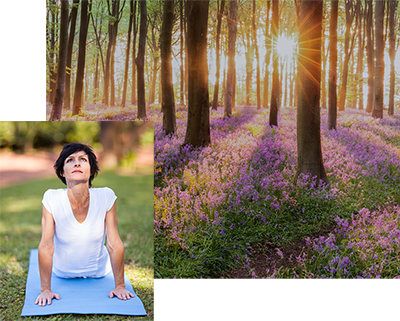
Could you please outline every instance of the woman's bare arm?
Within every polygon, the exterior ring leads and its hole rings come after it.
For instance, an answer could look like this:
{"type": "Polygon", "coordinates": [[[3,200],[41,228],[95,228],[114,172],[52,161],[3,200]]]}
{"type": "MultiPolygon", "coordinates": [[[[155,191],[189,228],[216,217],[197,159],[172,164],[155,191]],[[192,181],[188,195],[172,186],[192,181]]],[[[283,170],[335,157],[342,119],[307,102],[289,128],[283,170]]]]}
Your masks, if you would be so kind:
{"type": "Polygon", "coordinates": [[[109,293],[110,298],[117,296],[119,299],[124,300],[130,299],[130,297],[135,297],[132,293],[125,289],[124,276],[124,247],[122,242],[118,233],[117,224],[116,205],[115,201],[113,206],[106,214],[106,224],[107,246],[110,255],[111,263],[114,275],[115,283],[115,289],[109,293]]]}
{"type": "Polygon", "coordinates": [[[41,284],[41,294],[36,298],[35,304],[39,304],[41,306],[50,305],[53,298],[60,299],[60,297],[58,294],[51,292],[51,278],[53,258],[54,248],[54,241],[55,225],[54,220],[50,212],[42,205],[42,235],[38,250],[39,268],[41,284]]]}

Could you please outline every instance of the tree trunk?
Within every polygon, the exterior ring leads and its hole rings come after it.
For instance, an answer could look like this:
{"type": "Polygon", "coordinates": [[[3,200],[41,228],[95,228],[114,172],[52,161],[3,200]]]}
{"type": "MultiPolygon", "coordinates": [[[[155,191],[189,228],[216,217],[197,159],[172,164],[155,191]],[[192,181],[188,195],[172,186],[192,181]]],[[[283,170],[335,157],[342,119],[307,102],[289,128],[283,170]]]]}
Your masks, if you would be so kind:
{"type": "MultiPolygon", "coordinates": [[[[279,58],[276,46],[274,46],[273,51],[273,70],[271,100],[271,105],[269,119],[269,124],[272,128],[272,126],[278,126],[278,116],[279,100],[280,92],[279,69],[279,58]]],[[[272,0],[272,39],[273,43],[277,43],[278,34],[279,30],[279,0],[272,0]]]]}
{"type": "Polygon", "coordinates": [[[267,7],[266,28],[265,37],[266,41],[265,45],[266,49],[265,64],[264,87],[263,104],[264,109],[268,107],[268,102],[269,82],[269,72],[270,58],[271,50],[270,45],[271,41],[270,37],[271,37],[269,30],[270,26],[269,20],[270,8],[270,0],[268,0],[267,3],[267,7]]]}
{"type": "Polygon", "coordinates": [[[394,105],[395,83],[395,65],[396,45],[395,22],[395,12],[397,7],[398,1],[394,0],[389,0],[389,24],[390,28],[389,35],[389,47],[390,69],[390,77],[389,102],[388,115],[394,115],[394,105]]]}
{"type": "Polygon", "coordinates": [[[230,16],[228,22],[228,66],[227,77],[225,98],[224,109],[224,114],[230,118],[232,114],[232,108],[234,80],[235,62],[236,39],[237,31],[237,0],[231,0],[230,3],[230,16]]]}
{"type": "Polygon", "coordinates": [[[357,67],[357,77],[356,75],[357,82],[357,86],[358,110],[364,110],[363,89],[363,69],[364,65],[363,63],[364,57],[365,35],[365,23],[363,23],[363,17],[365,16],[362,12],[362,5],[361,0],[357,0],[357,5],[359,13],[358,16],[359,20],[358,31],[358,46],[359,46],[358,50],[357,67]]]}
{"type": "Polygon", "coordinates": [[[334,129],[336,130],[337,118],[337,31],[338,9],[338,0],[331,0],[331,17],[329,35],[330,33],[329,57],[330,64],[329,69],[329,92],[328,123],[327,125],[329,130],[334,129]]]}
{"type": "Polygon", "coordinates": [[[373,26],[374,22],[373,17],[373,1],[371,0],[366,1],[367,11],[366,9],[367,17],[366,27],[367,41],[367,55],[368,77],[368,93],[366,111],[370,113],[373,109],[374,95],[375,88],[374,87],[375,68],[374,67],[374,51],[373,30],[373,26]]]}
{"type": "Polygon", "coordinates": [[[50,118],[50,122],[51,121],[61,120],[63,98],[64,98],[65,83],[66,67],[67,49],[68,37],[68,27],[69,5],[69,1],[61,1],[61,15],[59,49],[58,69],[57,78],[55,97],[53,106],[50,118]]]}
{"type": "MultiPolygon", "coordinates": [[[[50,59],[49,70],[50,68],[49,79],[49,90],[50,92],[49,97],[49,101],[54,103],[55,89],[56,75],[56,71],[54,59],[55,43],[55,33],[56,19],[56,15],[53,10],[51,10],[52,24],[51,22],[50,35],[51,36],[50,43],[50,54],[49,52],[50,59]]],[[[52,4],[55,5],[55,0],[52,0],[52,4]]]]}
{"type": "Polygon", "coordinates": [[[221,6],[218,13],[217,24],[216,45],[216,80],[214,88],[214,95],[212,109],[217,110],[218,105],[219,89],[220,67],[220,38],[222,19],[223,11],[224,13],[225,0],[221,0],[221,6]]]}
{"type": "Polygon", "coordinates": [[[185,83],[184,62],[184,54],[183,56],[184,48],[184,20],[183,13],[184,1],[180,0],[182,1],[179,1],[180,5],[180,102],[179,106],[182,107],[185,105],[185,94],[184,96],[185,88],[185,83]]]}
{"type": "Polygon", "coordinates": [[[164,10],[162,22],[161,37],[161,75],[162,97],[163,127],[166,135],[174,134],[176,130],[176,124],[175,107],[173,83],[172,54],[172,36],[174,17],[174,0],[164,0],[164,10]]]}
{"type": "Polygon", "coordinates": [[[384,86],[384,40],[383,36],[384,16],[384,11],[385,5],[384,1],[376,0],[375,5],[375,28],[376,50],[376,57],[375,80],[375,91],[374,108],[372,114],[373,118],[383,118],[383,108],[384,86]]]}
{"type": "Polygon", "coordinates": [[[75,90],[72,115],[77,115],[81,112],[82,102],[83,86],[85,65],[86,51],[86,43],[88,27],[88,1],[82,0],[81,13],[80,30],[79,39],[79,44],[78,61],[75,90]]]}
{"type": "Polygon", "coordinates": [[[73,3],[70,16],[70,29],[69,36],[67,53],[66,70],[65,86],[64,101],[64,108],[70,109],[71,105],[70,98],[71,95],[70,90],[72,63],[72,55],[76,24],[78,10],[79,4],[79,0],[74,0],[73,3]]]}
{"type": "Polygon", "coordinates": [[[353,6],[353,0],[345,0],[346,20],[345,43],[344,57],[342,77],[340,94],[339,105],[339,111],[345,111],[347,89],[348,75],[348,69],[354,43],[354,39],[355,33],[353,34],[352,39],[351,45],[350,46],[351,34],[351,27],[354,19],[355,13],[353,6]]]}
{"type": "Polygon", "coordinates": [[[299,90],[297,120],[297,141],[298,153],[297,170],[295,178],[295,184],[301,174],[308,174],[317,179],[317,185],[321,179],[326,183],[328,182],[323,163],[321,146],[320,125],[320,93],[321,71],[321,42],[322,20],[323,1],[318,1],[302,0],[299,4],[299,49],[298,64],[299,90]]]}
{"type": "Polygon", "coordinates": [[[247,107],[251,104],[250,100],[251,96],[251,89],[253,65],[253,57],[254,53],[253,52],[253,48],[251,42],[251,34],[250,29],[246,29],[246,37],[247,41],[245,42],[246,50],[245,54],[246,58],[246,101],[245,103],[247,107]]]}
{"type": "Polygon", "coordinates": [[[122,99],[122,100],[121,104],[124,108],[126,103],[127,90],[128,78],[129,68],[130,48],[131,37],[132,27],[134,15],[133,9],[134,5],[134,1],[130,0],[130,16],[128,30],[128,36],[126,53],[125,68],[124,83],[122,99]]]}
{"type": "Polygon", "coordinates": [[[134,22],[133,26],[134,32],[133,38],[132,55],[132,83],[131,98],[131,102],[133,105],[137,103],[136,92],[137,92],[136,87],[136,64],[135,60],[136,54],[136,48],[137,28],[138,24],[137,21],[137,17],[136,13],[137,9],[137,0],[135,0],[134,3],[134,22]]]}
{"type": "Polygon", "coordinates": [[[146,40],[147,30],[147,8],[146,1],[139,1],[140,9],[140,24],[139,41],[138,54],[136,59],[137,71],[137,89],[138,105],[138,109],[137,118],[141,119],[146,117],[145,87],[144,70],[146,40]]]}
{"type": "MultiPolygon", "coordinates": [[[[321,106],[322,110],[327,108],[326,101],[326,83],[327,55],[327,51],[325,47],[325,28],[323,25],[322,34],[322,68],[321,73],[322,71],[321,78],[321,106]]],[[[325,20],[325,17],[322,18],[325,20]]]]}
{"type": "Polygon", "coordinates": [[[207,30],[209,2],[208,0],[187,1],[188,41],[188,64],[189,68],[188,73],[188,90],[189,100],[186,136],[185,137],[184,145],[191,145],[195,147],[204,146],[208,146],[211,142],[210,136],[209,113],[208,67],[207,50],[207,30]]]}
{"type": "Polygon", "coordinates": [[[256,75],[256,80],[257,100],[257,110],[261,109],[261,99],[260,78],[260,70],[259,53],[257,41],[256,19],[256,2],[257,1],[253,0],[253,14],[252,21],[253,29],[252,27],[253,33],[253,44],[255,48],[256,64],[257,64],[256,75]]]}

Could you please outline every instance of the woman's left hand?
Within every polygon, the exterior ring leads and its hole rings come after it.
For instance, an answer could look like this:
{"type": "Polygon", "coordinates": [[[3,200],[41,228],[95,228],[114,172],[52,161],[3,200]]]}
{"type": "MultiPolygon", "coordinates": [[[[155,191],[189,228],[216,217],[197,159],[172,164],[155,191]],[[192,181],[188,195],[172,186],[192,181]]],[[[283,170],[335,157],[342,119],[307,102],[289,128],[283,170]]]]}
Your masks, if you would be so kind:
{"type": "Polygon", "coordinates": [[[115,296],[122,300],[129,300],[131,296],[133,299],[134,295],[131,292],[125,289],[125,287],[116,287],[114,290],[109,293],[109,297],[112,298],[115,296]]]}

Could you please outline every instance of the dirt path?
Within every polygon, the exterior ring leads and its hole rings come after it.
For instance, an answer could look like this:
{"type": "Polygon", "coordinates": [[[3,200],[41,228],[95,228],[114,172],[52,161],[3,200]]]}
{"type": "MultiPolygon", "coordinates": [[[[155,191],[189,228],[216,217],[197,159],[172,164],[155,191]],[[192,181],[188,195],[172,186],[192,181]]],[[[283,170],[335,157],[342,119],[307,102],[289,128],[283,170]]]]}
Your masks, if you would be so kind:
{"type": "Polygon", "coordinates": [[[40,152],[42,153],[30,154],[17,154],[9,152],[2,152],[0,154],[0,187],[3,188],[18,183],[38,179],[43,179],[53,177],[55,176],[53,165],[56,159],[56,156],[51,154],[40,152]]]}
{"type": "MultiPolygon", "coordinates": [[[[1,151],[0,154],[0,188],[7,187],[19,183],[39,179],[43,179],[55,177],[55,173],[53,167],[54,163],[58,156],[59,155],[42,152],[40,152],[33,154],[19,154],[1,151]]],[[[153,150],[148,148],[139,150],[136,162],[137,168],[141,168],[146,169],[145,173],[153,171],[153,150]]]]}

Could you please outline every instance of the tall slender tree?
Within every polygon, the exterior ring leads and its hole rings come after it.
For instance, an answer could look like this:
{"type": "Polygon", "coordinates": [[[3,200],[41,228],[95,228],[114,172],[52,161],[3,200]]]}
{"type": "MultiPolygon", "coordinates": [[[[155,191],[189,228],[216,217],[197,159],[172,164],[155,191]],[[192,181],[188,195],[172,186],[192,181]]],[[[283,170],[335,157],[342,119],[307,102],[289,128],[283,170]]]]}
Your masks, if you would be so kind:
{"type": "Polygon", "coordinates": [[[374,81],[375,73],[374,60],[375,52],[374,48],[373,29],[374,24],[373,13],[373,0],[367,0],[366,3],[367,8],[366,12],[367,18],[366,26],[367,44],[366,48],[367,54],[368,78],[368,91],[366,111],[370,113],[373,109],[375,85],[374,81]]]}
{"type": "Polygon", "coordinates": [[[384,26],[384,14],[385,2],[380,0],[375,0],[375,28],[376,50],[376,56],[375,79],[375,92],[374,107],[372,112],[372,116],[376,118],[383,118],[383,107],[384,85],[384,36],[383,32],[384,26]]]}
{"type": "Polygon", "coordinates": [[[138,106],[138,110],[137,117],[141,119],[146,117],[145,87],[144,71],[145,57],[146,38],[147,32],[147,6],[146,1],[139,1],[140,13],[140,20],[139,43],[138,52],[136,60],[137,70],[137,88],[138,106]]]}
{"type": "Polygon", "coordinates": [[[256,18],[256,2],[257,1],[253,0],[253,7],[252,22],[253,40],[253,44],[255,48],[256,62],[256,84],[257,104],[257,109],[261,109],[261,98],[260,77],[260,69],[259,52],[257,40],[256,18]]]}
{"type": "Polygon", "coordinates": [[[279,71],[279,58],[276,45],[277,43],[279,28],[279,0],[272,0],[272,24],[271,31],[273,46],[273,69],[272,84],[271,103],[269,119],[269,124],[272,128],[272,126],[278,126],[278,114],[280,90],[279,71]]]}
{"type": "Polygon", "coordinates": [[[128,28],[128,36],[126,52],[125,68],[124,83],[122,100],[121,105],[125,107],[127,92],[128,79],[129,67],[130,50],[131,36],[132,28],[134,17],[134,1],[130,0],[130,16],[128,28]]]}
{"type": "Polygon", "coordinates": [[[225,5],[225,0],[222,0],[221,3],[220,7],[218,11],[217,25],[216,42],[216,80],[214,88],[214,93],[212,109],[217,110],[218,104],[219,91],[219,87],[220,69],[221,69],[220,64],[220,35],[221,31],[222,19],[223,14],[225,5]]]}
{"type": "Polygon", "coordinates": [[[230,3],[230,14],[228,22],[228,68],[227,73],[226,88],[224,104],[224,112],[226,116],[230,117],[232,114],[232,106],[234,98],[233,87],[234,89],[234,83],[235,61],[236,42],[237,28],[237,0],[231,0],[230,3]]]}
{"type": "Polygon", "coordinates": [[[308,174],[317,179],[317,183],[321,180],[328,183],[327,176],[323,165],[322,154],[320,128],[320,95],[321,73],[321,42],[322,20],[323,1],[301,0],[299,3],[299,40],[298,73],[299,86],[298,97],[297,126],[297,148],[298,152],[297,167],[295,178],[296,183],[300,174],[308,174]]]}
{"type": "Polygon", "coordinates": [[[57,79],[55,97],[50,119],[52,121],[60,120],[61,118],[65,86],[66,64],[67,53],[68,33],[68,24],[69,8],[69,4],[68,0],[62,0],[61,3],[61,11],[60,34],[60,38],[58,65],[57,79]]]}
{"type": "Polygon", "coordinates": [[[136,83],[136,63],[135,59],[136,55],[136,43],[138,24],[138,15],[136,14],[138,5],[138,0],[134,0],[134,13],[133,30],[133,34],[132,55],[132,79],[131,94],[131,101],[132,105],[137,103],[137,99],[136,92],[137,94],[136,83]]]}
{"type": "Polygon", "coordinates": [[[187,128],[184,143],[184,145],[191,145],[195,147],[204,146],[208,146],[211,142],[210,134],[209,113],[208,69],[207,48],[207,35],[209,0],[195,0],[187,2],[188,44],[188,57],[189,61],[188,66],[188,96],[189,100],[187,124],[187,128]]]}
{"type": "Polygon", "coordinates": [[[329,36],[330,34],[329,65],[329,88],[328,119],[328,129],[336,129],[337,117],[337,31],[338,9],[338,0],[331,0],[331,14],[329,36]]]}
{"type": "Polygon", "coordinates": [[[176,129],[175,104],[174,97],[173,81],[172,58],[172,35],[174,20],[174,0],[164,0],[164,9],[161,32],[161,42],[160,46],[161,52],[161,75],[162,97],[163,127],[166,135],[175,133],[176,129]]]}
{"type": "Polygon", "coordinates": [[[265,61],[265,65],[264,84],[263,103],[263,107],[266,108],[268,107],[268,102],[269,82],[269,68],[270,62],[271,48],[270,43],[271,45],[270,25],[269,21],[270,11],[270,5],[271,1],[267,0],[267,11],[266,18],[265,45],[266,50],[265,61]]]}
{"type": "Polygon", "coordinates": [[[86,45],[88,26],[88,0],[82,0],[81,9],[80,31],[79,36],[78,61],[75,90],[73,105],[72,115],[77,115],[80,113],[82,105],[83,86],[86,55],[86,45]]]}
{"type": "Polygon", "coordinates": [[[394,106],[395,84],[395,66],[396,44],[395,21],[396,9],[398,4],[398,0],[389,0],[389,26],[390,30],[389,35],[389,49],[390,67],[389,102],[388,114],[393,116],[394,112],[394,106]]]}

